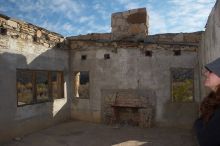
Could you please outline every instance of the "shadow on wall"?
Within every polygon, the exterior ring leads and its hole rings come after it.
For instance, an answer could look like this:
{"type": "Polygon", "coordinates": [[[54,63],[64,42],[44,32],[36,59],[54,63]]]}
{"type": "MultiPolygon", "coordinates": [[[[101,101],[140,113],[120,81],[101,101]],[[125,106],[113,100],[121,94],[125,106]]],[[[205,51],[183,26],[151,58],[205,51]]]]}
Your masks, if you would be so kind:
{"type": "MultiPolygon", "coordinates": [[[[1,100],[0,105],[0,141],[4,141],[14,137],[18,135],[20,136],[29,133],[33,132],[40,129],[45,128],[56,123],[70,119],[70,104],[68,104],[69,91],[68,86],[68,56],[67,51],[55,48],[51,48],[51,49],[37,56],[34,54],[30,54],[24,55],[5,52],[0,54],[0,96],[1,100]],[[47,71],[59,71],[63,72],[63,76],[64,84],[62,87],[64,88],[64,98],[57,99],[53,99],[46,102],[41,102],[33,104],[18,106],[17,98],[18,96],[17,72],[18,68],[24,71],[41,71],[41,73],[45,73],[47,71]],[[31,60],[31,58],[35,58],[28,63],[27,60],[31,60]]],[[[38,81],[31,81],[39,83],[44,80],[40,76],[38,81]]]]}
{"type": "MultiPolygon", "coordinates": [[[[62,93],[64,98],[56,97],[58,99],[54,99],[52,103],[53,103],[52,108],[50,113],[52,114],[53,118],[56,118],[56,116],[60,116],[59,113],[64,109],[70,108],[68,104],[67,105],[68,101],[69,94],[68,87],[69,76],[68,67],[68,52],[59,48],[58,49],[56,45],[55,47],[43,53],[37,57],[28,64],[28,67],[32,69],[37,70],[49,71],[51,74],[52,81],[53,81],[53,77],[52,73],[58,72],[62,72],[60,73],[63,74],[63,83],[62,87],[63,89],[63,93],[62,93]]],[[[64,111],[67,112],[67,111],[68,110],[64,111]]],[[[70,112],[69,115],[70,117],[70,112]]]]}
{"type": "MultiPolygon", "coordinates": [[[[2,53],[4,54],[0,54],[0,94],[1,101],[0,104],[0,124],[2,125],[12,123],[12,119],[14,119],[17,106],[16,94],[15,90],[16,92],[16,68],[18,64],[23,67],[27,66],[26,58],[22,55],[15,54],[11,53],[2,53]]],[[[8,126],[4,126],[2,127],[6,127],[8,126]]]]}
{"type": "Polygon", "coordinates": [[[72,83],[69,83],[69,77],[68,60],[69,62],[68,56],[69,58],[68,53],[66,50],[63,50],[59,47],[61,46],[55,46],[55,47],[43,53],[37,57],[32,61],[28,64],[29,68],[32,68],[37,70],[41,70],[53,72],[59,71],[57,72],[62,72],[63,76],[63,83],[62,88],[64,89],[63,92],[63,97],[65,98],[61,98],[57,97],[57,99],[53,100],[52,104],[53,102],[52,108],[50,113],[52,114],[53,118],[55,118],[61,116],[62,112],[61,113],[62,109],[66,110],[65,112],[69,114],[67,115],[70,116],[70,110],[67,110],[70,106],[68,97],[70,97],[69,92],[69,85],[72,83]]]}

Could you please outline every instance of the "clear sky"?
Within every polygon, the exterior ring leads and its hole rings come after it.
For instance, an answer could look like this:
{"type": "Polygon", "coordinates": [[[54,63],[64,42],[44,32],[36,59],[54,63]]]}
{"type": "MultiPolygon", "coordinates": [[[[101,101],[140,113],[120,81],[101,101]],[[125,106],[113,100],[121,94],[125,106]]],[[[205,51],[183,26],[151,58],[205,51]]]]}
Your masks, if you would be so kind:
{"type": "Polygon", "coordinates": [[[130,9],[146,7],[149,15],[149,34],[167,33],[200,31],[204,29],[209,14],[216,1],[217,0],[0,0],[0,12],[13,18],[19,19],[39,26],[47,29],[61,34],[65,36],[70,36],[82,34],[93,33],[103,33],[111,31],[111,14],[115,12],[120,12],[125,11],[130,9]]]}

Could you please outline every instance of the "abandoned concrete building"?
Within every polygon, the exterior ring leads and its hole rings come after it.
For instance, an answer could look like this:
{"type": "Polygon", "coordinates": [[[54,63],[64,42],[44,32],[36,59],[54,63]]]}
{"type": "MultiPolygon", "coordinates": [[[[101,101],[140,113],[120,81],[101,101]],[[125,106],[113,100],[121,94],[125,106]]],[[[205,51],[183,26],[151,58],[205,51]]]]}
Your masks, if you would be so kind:
{"type": "Polygon", "coordinates": [[[111,124],[119,123],[133,125],[143,127],[161,126],[191,128],[194,121],[198,116],[198,105],[201,101],[201,97],[205,94],[201,82],[202,78],[201,73],[201,69],[203,65],[219,56],[220,22],[220,5],[217,1],[209,17],[206,27],[206,31],[202,32],[148,35],[148,15],[145,8],[135,9],[123,12],[112,13],[111,24],[112,29],[111,33],[104,33],[100,34],[96,33],[91,34],[67,37],[66,38],[61,35],[31,24],[14,19],[4,15],[0,15],[0,95],[1,99],[0,106],[0,141],[4,141],[20,135],[24,135],[68,120],[80,120],[98,123],[111,124]]]}

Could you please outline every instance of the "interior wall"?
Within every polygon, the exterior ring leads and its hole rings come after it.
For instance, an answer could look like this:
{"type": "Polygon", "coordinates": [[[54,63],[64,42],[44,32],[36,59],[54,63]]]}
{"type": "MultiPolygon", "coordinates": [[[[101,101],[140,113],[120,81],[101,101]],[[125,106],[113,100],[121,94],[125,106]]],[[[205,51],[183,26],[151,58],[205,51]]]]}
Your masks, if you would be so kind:
{"type": "Polygon", "coordinates": [[[68,52],[61,49],[53,48],[48,48],[44,46],[38,44],[31,41],[20,39],[14,39],[9,36],[4,36],[0,35],[0,96],[1,100],[0,105],[0,141],[3,141],[9,139],[18,135],[20,136],[43,128],[47,127],[56,123],[70,119],[70,112],[69,108],[70,106],[68,89],[69,83],[68,60],[68,52]],[[48,102],[35,104],[31,105],[27,105],[19,107],[17,106],[16,73],[16,69],[20,69],[41,70],[63,71],[64,75],[64,99],[56,99],[52,102],[48,102]]]}
{"type": "Polygon", "coordinates": [[[113,48],[105,49],[94,49],[79,51],[71,51],[71,72],[78,71],[90,71],[90,98],[86,99],[74,98],[74,103],[72,106],[72,118],[91,121],[101,122],[102,110],[102,102],[104,97],[102,97],[102,91],[107,89],[108,91],[117,89],[122,90],[127,89],[145,91],[150,91],[145,93],[146,96],[150,96],[154,95],[154,97],[150,97],[155,108],[155,124],[162,126],[189,126],[197,116],[197,106],[196,102],[198,99],[198,78],[196,75],[198,72],[198,60],[196,52],[182,51],[180,56],[174,56],[172,50],[165,50],[161,49],[153,50],[153,54],[152,57],[145,56],[141,49],[134,49],[120,48],[115,51],[111,51],[113,48]],[[195,76],[194,81],[194,103],[183,103],[179,104],[171,102],[171,82],[170,69],[173,68],[193,68],[195,76]],[[110,59],[104,59],[104,54],[110,54],[110,59]],[[87,60],[81,60],[81,55],[87,55],[87,60]],[[185,119],[185,123],[181,122],[185,119]],[[192,106],[191,110],[188,109],[192,106]]]}

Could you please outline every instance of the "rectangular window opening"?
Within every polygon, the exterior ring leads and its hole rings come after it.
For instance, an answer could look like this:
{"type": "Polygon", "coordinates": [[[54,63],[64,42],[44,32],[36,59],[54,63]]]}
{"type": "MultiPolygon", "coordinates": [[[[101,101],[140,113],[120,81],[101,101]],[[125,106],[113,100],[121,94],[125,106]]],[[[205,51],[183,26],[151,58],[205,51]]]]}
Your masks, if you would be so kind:
{"type": "Polygon", "coordinates": [[[105,60],[110,59],[110,54],[104,54],[104,58],[105,60]]]}
{"type": "Polygon", "coordinates": [[[87,55],[82,55],[81,58],[81,60],[86,60],[87,59],[87,55]]]}
{"type": "Polygon", "coordinates": [[[181,50],[174,50],[173,53],[174,51],[174,56],[180,56],[181,54],[181,50]]]}
{"type": "Polygon", "coordinates": [[[172,68],[171,71],[171,85],[172,101],[175,102],[192,102],[194,97],[194,74],[193,76],[194,72],[193,69],[181,68],[172,68]]]}
{"type": "Polygon", "coordinates": [[[16,73],[17,77],[17,104],[19,106],[27,105],[45,102],[52,101],[53,99],[57,99],[64,98],[64,89],[63,72],[59,71],[45,71],[33,70],[17,69],[16,73]]]}
{"type": "Polygon", "coordinates": [[[145,50],[145,56],[153,57],[152,56],[152,51],[147,50],[146,52],[145,50]]]}
{"type": "Polygon", "coordinates": [[[89,98],[89,73],[88,71],[76,71],[78,72],[74,72],[74,96],[78,98],[89,98]]]}

